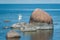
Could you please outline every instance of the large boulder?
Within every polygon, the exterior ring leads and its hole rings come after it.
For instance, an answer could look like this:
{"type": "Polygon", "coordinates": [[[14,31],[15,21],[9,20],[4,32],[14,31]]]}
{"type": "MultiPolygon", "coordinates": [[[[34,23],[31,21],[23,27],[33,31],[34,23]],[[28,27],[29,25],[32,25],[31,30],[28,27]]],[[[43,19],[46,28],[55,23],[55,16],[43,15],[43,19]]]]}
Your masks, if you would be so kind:
{"type": "Polygon", "coordinates": [[[6,37],[8,38],[6,39],[15,38],[20,38],[20,37],[19,33],[18,33],[13,30],[12,30],[8,32],[6,37]]]}
{"type": "Polygon", "coordinates": [[[34,10],[30,18],[30,23],[42,23],[53,24],[53,22],[51,16],[46,12],[42,10],[37,8],[37,9],[34,10]]]}

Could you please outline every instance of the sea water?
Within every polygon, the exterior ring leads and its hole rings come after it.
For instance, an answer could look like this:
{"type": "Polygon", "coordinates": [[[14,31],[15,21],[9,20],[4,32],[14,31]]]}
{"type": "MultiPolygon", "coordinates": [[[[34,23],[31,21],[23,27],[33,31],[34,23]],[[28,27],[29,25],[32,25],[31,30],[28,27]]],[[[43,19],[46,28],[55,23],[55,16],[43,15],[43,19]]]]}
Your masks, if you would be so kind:
{"type": "MultiPolygon", "coordinates": [[[[10,27],[15,23],[20,22],[24,22],[29,23],[30,17],[33,11],[37,8],[39,8],[45,11],[51,15],[53,20],[54,27],[52,28],[54,28],[53,35],[52,39],[53,38],[52,40],[60,40],[60,4],[0,4],[0,40],[6,40],[6,35],[9,30],[12,30],[10,29],[2,29],[5,27],[10,27]],[[21,14],[22,16],[22,18],[19,22],[18,18],[18,15],[21,14]],[[11,22],[5,22],[5,20],[9,20],[11,22]]],[[[18,34],[19,32],[21,36],[22,36],[20,40],[31,40],[30,36],[32,35],[23,35],[25,34],[19,31],[18,34]]]]}

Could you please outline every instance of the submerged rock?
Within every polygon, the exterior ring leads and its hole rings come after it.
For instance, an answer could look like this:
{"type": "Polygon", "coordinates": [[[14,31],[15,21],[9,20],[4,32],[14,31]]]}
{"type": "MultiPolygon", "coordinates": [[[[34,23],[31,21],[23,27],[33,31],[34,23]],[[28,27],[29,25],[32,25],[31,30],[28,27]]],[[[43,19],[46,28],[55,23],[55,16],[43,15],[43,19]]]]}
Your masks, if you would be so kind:
{"type": "Polygon", "coordinates": [[[4,22],[10,22],[10,20],[4,20],[4,22]]]}
{"type": "Polygon", "coordinates": [[[2,29],[8,29],[10,27],[6,26],[2,29]]]}
{"type": "Polygon", "coordinates": [[[30,23],[42,23],[53,24],[53,22],[51,16],[46,12],[40,9],[35,9],[30,18],[30,23]]]}
{"type": "Polygon", "coordinates": [[[6,37],[9,38],[20,38],[20,37],[19,33],[18,33],[13,30],[12,30],[8,32],[6,37]]]}

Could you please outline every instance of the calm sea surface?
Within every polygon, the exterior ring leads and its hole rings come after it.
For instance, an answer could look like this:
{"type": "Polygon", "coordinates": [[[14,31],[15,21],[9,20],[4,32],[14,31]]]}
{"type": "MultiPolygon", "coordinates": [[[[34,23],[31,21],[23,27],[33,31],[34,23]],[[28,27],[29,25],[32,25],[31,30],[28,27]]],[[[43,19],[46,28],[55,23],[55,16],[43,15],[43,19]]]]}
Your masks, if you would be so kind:
{"type": "MultiPolygon", "coordinates": [[[[32,13],[34,9],[39,8],[47,12],[52,16],[54,25],[53,38],[53,40],[60,40],[60,4],[0,4],[0,40],[6,40],[6,33],[10,30],[12,29],[2,29],[7,26],[10,27],[11,27],[12,24],[19,22],[19,20],[18,19],[18,15],[21,14],[22,16],[22,20],[20,22],[24,22],[23,21],[28,23],[30,18],[30,16],[32,13]],[[4,20],[10,20],[10,22],[4,22],[4,20]]],[[[24,36],[24,34],[18,31],[22,37],[20,40],[31,40],[30,35],[28,36],[29,35],[24,36]]]]}

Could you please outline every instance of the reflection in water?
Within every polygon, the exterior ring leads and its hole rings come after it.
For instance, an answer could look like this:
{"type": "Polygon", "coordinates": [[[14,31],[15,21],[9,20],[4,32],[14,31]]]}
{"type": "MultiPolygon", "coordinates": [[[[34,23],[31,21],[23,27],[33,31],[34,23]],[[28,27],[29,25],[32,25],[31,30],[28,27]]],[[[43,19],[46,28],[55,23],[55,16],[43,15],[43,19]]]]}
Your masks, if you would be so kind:
{"type": "Polygon", "coordinates": [[[54,36],[52,34],[53,30],[38,30],[35,32],[25,32],[25,35],[30,35],[31,40],[52,40],[52,36],[54,36]]]}
{"type": "Polygon", "coordinates": [[[39,31],[32,35],[32,40],[51,40],[48,38],[52,37],[52,30],[39,30],[39,31]]]}
{"type": "Polygon", "coordinates": [[[6,40],[19,40],[19,38],[9,38],[6,40]]]}

